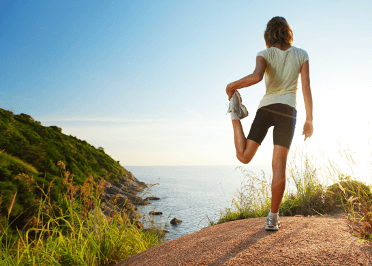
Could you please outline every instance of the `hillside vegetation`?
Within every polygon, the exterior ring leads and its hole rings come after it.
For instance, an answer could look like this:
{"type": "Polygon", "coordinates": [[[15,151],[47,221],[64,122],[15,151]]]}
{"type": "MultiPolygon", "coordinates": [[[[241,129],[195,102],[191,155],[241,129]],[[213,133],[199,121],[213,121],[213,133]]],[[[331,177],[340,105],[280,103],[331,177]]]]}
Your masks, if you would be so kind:
{"type": "Polygon", "coordinates": [[[161,243],[164,232],[160,227],[155,225],[151,216],[148,218],[152,225],[146,229],[139,219],[141,216],[136,206],[149,204],[148,199],[143,199],[136,194],[150,187],[138,180],[128,171],[104,152],[103,148],[96,148],[84,141],[62,133],[62,129],[56,126],[45,127],[26,114],[15,115],[9,111],[0,109],[0,265],[61,265],[65,266],[82,265],[113,265],[124,259],[161,243]]]}
{"type": "MultiPolygon", "coordinates": [[[[73,182],[77,185],[82,185],[88,177],[105,177],[107,181],[112,182],[119,179],[127,178],[132,175],[116,161],[106,154],[103,148],[96,148],[85,141],[62,133],[62,129],[56,126],[46,127],[26,114],[15,115],[11,112],[0,108],[0,153],[0,190],[3,196],[1,204],[1,215],[5,216],[15,193],[17,192],[17,197],[12,207],[11,218],[20,215],[23,219],[29,213],[36,212],[33,207],[42,194],[39,190],[29,184],[34,181],[43,189],[52,183],[50,194],[53,202],[61,201],[61,194],[63,190],[63,174],[60,166],[56,164],[61,161],[66,166],[66,170],[73,175],[73,182]],[[19,177],[21,173],[26,175],[30,178],[19,177]]],[[[13,225],[22,228],[22,219],[17,219],[13,225]]]]}

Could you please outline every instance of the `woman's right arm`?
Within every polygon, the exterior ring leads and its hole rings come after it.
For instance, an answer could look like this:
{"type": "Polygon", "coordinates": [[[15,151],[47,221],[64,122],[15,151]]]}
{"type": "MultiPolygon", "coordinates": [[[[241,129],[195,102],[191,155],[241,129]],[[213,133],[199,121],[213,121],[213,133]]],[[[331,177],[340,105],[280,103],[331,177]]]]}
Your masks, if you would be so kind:
{"type": "Polygon", "coordinates": [[[229,101],[231,97],[234,92],[238,89],[239,89],[253,85],[261,81],[263,78],[267,64],[265,59],[261,56],[257,56],[256,59],[256,67],[253,73],[237,81],[231,83],[227,85],[226,90],[226,92],[228,96],[229,101]]]}
{"type": "Polygon", "coordinates": [[[311,137],[313,133],[313,103],[310,84],[309,69],[309,60],[302,65],[300,73],[301,73],[302,92],[303,92],[304,101],[306,113],[306,120],[303,128],[303,132],[302,135],[305,135],[305,139],[311,137]]]}

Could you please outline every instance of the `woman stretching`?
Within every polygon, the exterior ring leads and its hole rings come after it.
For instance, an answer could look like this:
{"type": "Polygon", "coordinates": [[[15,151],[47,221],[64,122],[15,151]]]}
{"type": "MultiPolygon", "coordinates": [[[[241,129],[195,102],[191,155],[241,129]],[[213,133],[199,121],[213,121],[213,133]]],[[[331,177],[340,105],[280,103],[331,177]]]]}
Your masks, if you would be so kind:
{"type": "Polygon", "coordinates": [[[230,102],[228,111],[231,115],[234,134],[234,141],[238,160],[245,164],[250,162],[267,134],[269,127],[274,126],[273,133],[274,146],[272,163],[273,177],[271,188],[272,194],[271,209],[266,222],[265,230],[278,230],[280,225],[278,212],[285,188],[287,157],[294,133],[296,121],[296,97],[298,78],[300,73],[306,113],[306,121],[303,128],[304,141],[313,135],[313,105],[310,84],[308,54],[303,50],[292,46],[293,40],[293,32],[284,17],[274,17],[267,24],[264,36],[267,49],[258,53],[256,59],[256,67],[253,73],[237,81],[231,83],[227,86],[226,91],[230,102]],[[266,93],[260,102],[258,109],[247,138],[245,137],[240,120],[248,116],[247,108],[243,105],[238,89],[245,88],[260,82],[265,75],[266,93]]]}

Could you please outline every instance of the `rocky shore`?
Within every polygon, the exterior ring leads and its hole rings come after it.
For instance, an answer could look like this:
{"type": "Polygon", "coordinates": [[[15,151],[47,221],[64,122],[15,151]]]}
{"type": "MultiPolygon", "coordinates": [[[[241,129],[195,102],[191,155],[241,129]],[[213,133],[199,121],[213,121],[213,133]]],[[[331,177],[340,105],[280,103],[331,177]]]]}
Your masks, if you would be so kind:
{"type": "MultiPolygon", "coordinates": [[[[161,199],[155,196],[150,196],[143,199],[137,195],[140,191],[141,192],[149,187],[145,183],[140,181],[129,172],[129,176],[124,178],[119,178],[119,180],[111,183],[98,177],[95,181],[98,183],[103,181],[104,185],[104,191],[101,195],[100,215],[108,218],[113,216],[119,212],[122,217],[127,216],[131,222],[135,224],[137,228],[147,231],[154,230],[150,228],[145,228],[141,221],[138,219],[140,215],[137,211],[137,205],[146,205],[150,204],[150,200],[159,200],[161,199]]],[[[163,229],[164,230],[155,230],[159,237],[163,237],[165,233],[169,233],[171,231],[163,229]]],[[[174,218],[171,222],[171,224],[176,225],[182,222],[181,220],[174,218]]],[[[149,215],[161,215],[163,212],[155,212],[151,211],[149,215]]]]}
{"type": "Polygon", "coordinates": [[[103,181],[104,191],[100,196],[101,202],[100,210],[101,208],[101,214],[107,217],[112,217],[119,212],[123,218],[124,215],[127,215],[131,222],[137,220],[135,224],[139,228],[143,228],[143,224],[136,219],[139,217],[139,212],[138,214],[136,205],[145,205],[149,204],[148,199],[143,199],[137,195],[139,191],[141,192],[148,187],[144,182],[139,181],[132,173],[129,173],[128,177],[119,177],[118,180],[111,183],[101,178],[96,178],[95,182],[99,183],[103,181]]]}

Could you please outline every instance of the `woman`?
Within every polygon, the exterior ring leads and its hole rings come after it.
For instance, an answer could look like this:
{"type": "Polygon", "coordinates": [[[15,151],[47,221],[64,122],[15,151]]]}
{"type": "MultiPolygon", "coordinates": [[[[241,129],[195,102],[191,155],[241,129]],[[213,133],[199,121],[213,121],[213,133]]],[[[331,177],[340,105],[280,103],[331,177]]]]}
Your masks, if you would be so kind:
{"type": "Polygon", "coordinates": [[[237,81],[230,83],[225,90],[230,101],[228,110],[231,114],[236,152],[236,156],[241,162],[246,164],[250,162],[257,151],[267,133],[269,127],[274,126],[273,132],[274,146],[272,163],[273,177],[271,188],[272,194],[271,209],[266,222],[265,230],[278,230],[280,225],[278,212],[285,188],[287,157],[294,133],[296,120],[296,94],[299,73],[301,76],[302,88],[306,112],[306,121],[303,128],[304,141],[313,135],[313,105],[310,85],[308,56],[306,51],[292,46],[293,40],[293,32],[284,17],[274,17],[268,22],[264,35],[267,49],[258,53],[256,59],[256,67],[253,73],[237,81]],[[240,120],[249,115],[237,90],[256,84],[263,79],[265,73],[266,93],[261,101],[247,138],[245,137],[240,120]]]}

